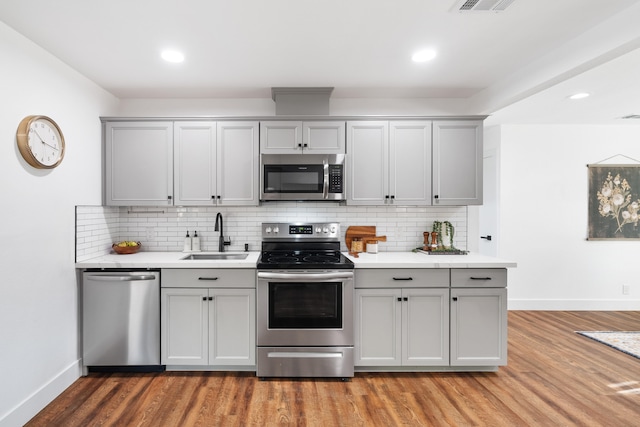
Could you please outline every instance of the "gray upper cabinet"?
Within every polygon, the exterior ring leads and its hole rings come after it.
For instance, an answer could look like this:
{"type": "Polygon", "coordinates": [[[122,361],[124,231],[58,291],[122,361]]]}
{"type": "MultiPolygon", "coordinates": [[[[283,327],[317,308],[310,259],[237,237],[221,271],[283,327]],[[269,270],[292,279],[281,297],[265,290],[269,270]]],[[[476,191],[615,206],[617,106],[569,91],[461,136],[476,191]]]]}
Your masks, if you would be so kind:
{"type": "Polygon", "coordinates": [[[217,192],[216,177],[216,122],[208,121],[197,121],[195,122],[177,122],[174,127],[174,173],[175,205],[215,205],[217,192]]]}
{"type": "Polygon", "coordinates": [[[175,205],[179,206],[236,205],[258,205],[259,142],[257,121],[199,121],[167,122],[108,122],[105,127],[106,167],[105,185],[107,205],[175,205]]]}
{"type": "Polygon", "coordinates": [[[347,150],[348,164],[347,203],[354,205],[380,205],[389,204],[412,205],[471,205],[482,204],[482,120],[459,121],[455,120],[428,121],[409,120],[405,121],[355,121],[347,123],[347,150]]]}
{"type": "Polygon", "coordinates": [[[261,121],[260,126],[260,152],[267,154],[303,154],[307,153],[324,154],[345,154],[345,121],[339,121],[261,121]]]}
{"type": "Polygon", "coordinates": [[[433,121],[433,205],[481,205],[483,200],[482,196],[483,134],[483,125],[481,120],[457,121],[433,121]]]}
{"type": "Polygon", "coordinates": [[[257,206],[259,202],[259,158],[258,121],[230,121],[217,123],[217,173],[216,177],[217,185],[216,197],[218,205],[240,206],[244,205],[257,206]]]}
{"type": "Polygon", "coordinates": [[[389,195],[388,186],[389,173],[388,168],[388,121],[367,121],[363,122],[347,122],[347,203],[353,205],[380,205],[385,204],[385,195],[389,195]]]}
{"type": "Polygon", "coordinates": [[[431,205],[431,121],[355,121],[347,124],[348,179],[348,204],[357,205],[383,205],[388,204],[431,205]]]}
{"type": "Polygon", "coordinates": [[[105,125],[105,204],[113,206],[140,205],[152,205],[156,206],[171,205],[173,201],[173,122],[154,121],[152,122],[110,122],[105,125]]]}

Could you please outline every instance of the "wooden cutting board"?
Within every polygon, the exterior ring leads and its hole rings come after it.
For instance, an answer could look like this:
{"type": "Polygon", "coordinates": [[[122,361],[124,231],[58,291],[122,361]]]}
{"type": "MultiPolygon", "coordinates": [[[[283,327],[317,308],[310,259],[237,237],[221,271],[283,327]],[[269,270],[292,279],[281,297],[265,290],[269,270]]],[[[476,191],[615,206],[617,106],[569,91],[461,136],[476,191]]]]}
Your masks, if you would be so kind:
{"type": "Polygon", "coordinates": [[[347,228],[345,235],[345,240],[348,251],[351,251],[351,244],[354,238],[358,238],[363,239],[376,236],[376,226],[351,226],[347,228]]]}
{"type": "Polygon", "coordinates": [[[345,240],[347,247],[347,251],[348,251],[357,257],[357,253],[352,253],[351,250],[351,244],[354,238],[360,238],[364,242],[363,246],[363,250],[367,250],[366,249],[367,240],[376,240],[386,242],[386,236],[377,236],[376,231],[376,226],[351,226],[347,228],[345,235],[345,240]]]}

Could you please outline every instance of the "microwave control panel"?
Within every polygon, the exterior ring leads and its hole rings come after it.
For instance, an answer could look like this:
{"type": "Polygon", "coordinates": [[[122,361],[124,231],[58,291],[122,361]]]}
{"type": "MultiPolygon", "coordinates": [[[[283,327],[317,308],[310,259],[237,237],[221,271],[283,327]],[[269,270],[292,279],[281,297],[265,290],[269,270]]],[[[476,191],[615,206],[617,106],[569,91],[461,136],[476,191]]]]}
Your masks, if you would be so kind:
{"type": "Polygon", "coordinates": [[[328,188],[329,193],[343,193],[343,184],[344,180],[343,165],[339,164],[330,164],[329,167],[329,190],[328,188]]]}

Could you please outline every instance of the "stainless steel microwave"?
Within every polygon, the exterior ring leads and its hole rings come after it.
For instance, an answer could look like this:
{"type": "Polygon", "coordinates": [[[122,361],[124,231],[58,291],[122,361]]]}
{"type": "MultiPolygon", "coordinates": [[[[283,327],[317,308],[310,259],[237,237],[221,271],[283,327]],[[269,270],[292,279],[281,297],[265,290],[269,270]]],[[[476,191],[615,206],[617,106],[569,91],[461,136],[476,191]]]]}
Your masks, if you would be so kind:
{"type": "Polygon", "coordinates": [[[260,184],[261,188],[260,199],[267,201],[281,200],[314,201],[322,200],[337,201],[345,200],[345,154],[262,154],[260,164],[261,171],[260,184]]]}

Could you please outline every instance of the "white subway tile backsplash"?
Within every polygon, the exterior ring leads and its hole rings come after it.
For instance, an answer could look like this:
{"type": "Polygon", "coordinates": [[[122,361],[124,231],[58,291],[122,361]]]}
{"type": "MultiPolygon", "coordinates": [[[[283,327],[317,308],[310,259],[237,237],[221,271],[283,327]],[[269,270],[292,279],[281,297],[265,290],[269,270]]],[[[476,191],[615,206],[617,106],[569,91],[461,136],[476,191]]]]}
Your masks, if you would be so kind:
{"type": "MultiPolygon", "coordinates": [[[[298,222],[328,221],[340,223],[343,236],[350,225],[376,225],[378,235],[387,235],[387,242],[380,242],[380,251],[407,251],[422,245],[424,231],[431,231],[433,220],[450,221],[455,227],[454,245],[460,249],[467,249],[467,207],[433,207],[387,206],[373,207],[347,206],[330,203],[298,202],[269,202],[257,207],[121,207],[77,206],[76,211],[76,259],[80,261],[110,253],[112,243],[122,240],[134,240],[143,242],[142,251],[182,251],[184,236],[188,230],[191,236],[196,230],[200,238],[202,251],[218,251],[218,232],[214,231],[215,218],[218,211],[223,215],[225,236],[231,237],[230,251],[242,251],[246,242],[252,250],[259,250],[261,242],[261,222],[298,222]]],[[[342,238],[343,250],[347,250],[342,238]]]]}

